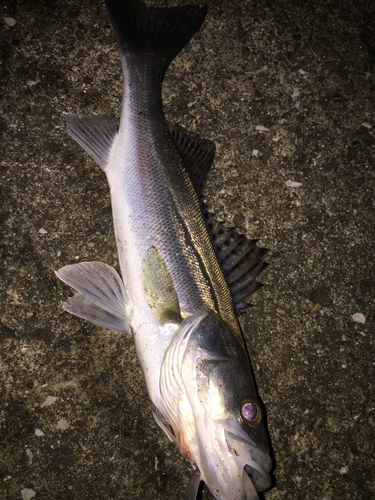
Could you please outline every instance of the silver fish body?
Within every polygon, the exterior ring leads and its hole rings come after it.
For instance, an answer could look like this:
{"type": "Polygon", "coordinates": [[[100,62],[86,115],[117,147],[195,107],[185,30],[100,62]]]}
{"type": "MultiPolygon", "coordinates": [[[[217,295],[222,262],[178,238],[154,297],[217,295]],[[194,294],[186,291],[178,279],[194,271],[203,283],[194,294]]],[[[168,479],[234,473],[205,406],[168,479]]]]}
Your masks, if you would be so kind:
{"type": "Polygon", "coordinates": [[[190,315],[199,310],[216,310],[238,330],[237,320],[234,315],[232,301],[209,238],[195,190],[169,135],[164,117],[161,99],[161,74],[163,69],[158,60],[151,56],[130,57],[126,59],[124,80],[125,86],[119,132],[114,141],[105,171],[110,186],[113,217],[122,277],[127,287],[131,302],[138,311],[133,315],[132,328],[137,349],[148,385],[152,402],[156,404],[158,397],[158,378],[157,371],[148,375],[150,365],[154,360],[159,368],[172,333],[164,334],[158,330],[163,329],[151,311],[140,279],[142,263],[148,249],[153,246],[158,249],[172,278],[182,315],[190,315]]]}
{"type": "Polygon", "coordinates": [[[119,132],[110,117],[84,118],[68,117],[69,132],[99,164],[105,173],[110,187],[113,216],[122,280],[115,270],[102,263],[81,263],[60,269],[56,274],[80,293],[65,305],[68,311],[95,323],[132,334],[149,393],[156,421],[185,456],[198,467],[201,477],[218,500],[253,500],[257,498],[256,490],[262,491],[270,486],[269,472],[272,467],[263,420],[262,407],[258,399],[249,360],[230,292],[216,255],[202,212],[202,204],[197,191],[196,181],[189,171],[165,121],[161,95],[162,80],[168,65],[199,28],[207,10],[194,7],[167,9],[148,9],[138,1],[107,0],[107,8],[119,46],[124,75],[124,87],[119,132]]]}

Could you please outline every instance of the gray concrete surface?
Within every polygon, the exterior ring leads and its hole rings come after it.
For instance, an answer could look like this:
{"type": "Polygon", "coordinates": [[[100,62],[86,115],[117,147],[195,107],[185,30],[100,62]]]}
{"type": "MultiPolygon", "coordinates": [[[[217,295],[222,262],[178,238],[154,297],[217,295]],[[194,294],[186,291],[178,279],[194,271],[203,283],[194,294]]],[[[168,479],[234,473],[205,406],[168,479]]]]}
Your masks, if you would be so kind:
{"type": "MultiPolygon", "coordinates": [[[[263,496],[267,500],[370,500],[375,498],[374,301],[375,5],[372,1],[208,0],[209,12],[204,27],[171,67],[164,82],[166,117],[216,142],[217,154],[207,188],[208,205],[217,215],[269,248],[269,267],[261,279],[267,286],[252,299],[256,306],[241,320],[260,392],[268,413],[268,424],[276,463],[274,487],[263,496]],[[303,184],[299,188],[286,186],[286,180],[303,184]]],[[[118,266],[112,226],[109,193],[104,174],[66,134],[64,112],[83,114],[113,113],[118,120],[122,83],[121,69],[116,44],[102,2],[61,0],[29,1],[4,0],[0,9],[2,63],[0,67],[1,226],[0,489],[0,500],[38,500],[181,499],[192,469],[154,423],[131,338],[90,325],[63,312],[61,305],[73,292],[53,275],[64,264],[97,259],[118,266]]]]}

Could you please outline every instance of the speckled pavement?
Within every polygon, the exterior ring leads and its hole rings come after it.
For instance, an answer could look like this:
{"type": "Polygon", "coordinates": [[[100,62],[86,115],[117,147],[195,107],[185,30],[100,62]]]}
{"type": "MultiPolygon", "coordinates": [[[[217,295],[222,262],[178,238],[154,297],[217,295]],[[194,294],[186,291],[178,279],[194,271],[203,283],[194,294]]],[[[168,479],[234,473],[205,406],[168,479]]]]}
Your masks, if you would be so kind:
{"type": "MultiPolygon", "coordinates": [[[[339,1],[255,0],[208,1],[209,11],[203,28],[169,68],[164,87],[166,117],[216,142],[217,156],[206,189],[208,206],[220,217],[269,248],[269,267],[261,277],[266,286],[252,298],[255,306],[241,320],[260,393],[266,407],[275,463],[275,486],[263,495],[265,500],[371,500],[375,498],[374,242],[375,68],[375,3],[368,0],[339,1]]],[[[118,268],[108,188],[104,173],[66,133],[64,113],[95,114],[110,112],[119,118],[122,78],[116,43],[102,2],[61,0],[30,1],[4,0],[1,7],[0,124],[1,215],[0,432],[0,500],[182,500],[192,469],[154,423],[131,338],[81,321],[64,312],[61,305],[73,292],[55,277],[54,271],[66,264],[98,259],[118,268]]]]}

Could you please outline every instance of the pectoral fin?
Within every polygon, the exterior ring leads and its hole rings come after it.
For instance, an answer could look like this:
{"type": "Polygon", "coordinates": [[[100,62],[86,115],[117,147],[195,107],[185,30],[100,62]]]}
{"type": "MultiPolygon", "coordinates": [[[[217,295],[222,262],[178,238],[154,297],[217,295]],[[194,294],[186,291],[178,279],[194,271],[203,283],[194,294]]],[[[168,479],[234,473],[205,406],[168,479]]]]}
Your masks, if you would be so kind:
{"type": "Polygon", "coordinates": [[[148,303],[153,312],[161,324],[170,323],[179,323],[182,321],[180,309],[177,296],[170,274],[164,261],[159,251],[154,247],[150,247],[147,251],[142,263],[142,280],[148,303]]]}
{"type": "Polygon", "coordinates": [[[65,310],[72,314],[87,320],[97,325],[124,333],[130,333],[131,329],[129,325],[131,313],[131,307],[128,300],[126,290],[123,281],[115,269],[108,265],[101,262],[81,262],[83,263],[65,266],[57,271],[56,275],[63,281],[79,292],[76,296],[70,299],[64,306],[65,310]]]}

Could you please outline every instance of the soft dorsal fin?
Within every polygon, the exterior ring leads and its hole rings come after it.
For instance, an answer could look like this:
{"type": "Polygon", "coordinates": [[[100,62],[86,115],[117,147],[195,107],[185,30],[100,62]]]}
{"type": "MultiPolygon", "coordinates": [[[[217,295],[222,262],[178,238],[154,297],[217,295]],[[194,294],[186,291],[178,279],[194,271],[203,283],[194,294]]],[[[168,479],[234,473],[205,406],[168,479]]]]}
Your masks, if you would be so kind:
{"type": "Polygon", "coordinates": [[[129,302],[124,284],[120,276],[114,268],[102,262],[83,262],[78,264],[68,265],[58,270],[55,274],[63,281],[79,292],[64,305],[64,309],[72,314],[87,320],[97,325],[124,333],[130,333],[131,306],[129,302]]]}
{"type": "Polygon", "coordinates": [[[241,315],[246,308],[252,306],[244,300],[263,285],[255,280],[259,274],[268,266],[262,259],[269,250],[257,246],[257,240],[250,240],[245,236],[240,234],[233,228],[227,229],[223,223],[215,224],[204,206],[204,216],[210,237],[222,270],[225,277],[231,293],[237,315],[241,315]]]}
{"type": "Polygon", "coordinates": [[[87,116],[81,117],[71,114],[67,115],[68,134],[78,142],[81,146],[99,165],[103,169],[105,168],[113,141],[117,133],[117,127],[113,117],[109,115],[87,116]]]}
{"type": "Polygon", "coordinates": [[[170,274],[164,261],[160,253],[155,246],[151,246],[147,251],[142,263],[142,280],[144,289],[146,293],[147,300],[153,312],[161,324],[170,323],[180,323],[182,319],[177,296],[170,274]]]}
{"type": "Polygon", "coordinates": [[[202,138],[198,135],[187,131],[182,127],[178,125],[173,125],[169,130],[169,134],[189,175],[199,199],[201,202],[203,190],[209,170],[213,161],[215,154],[215,144],[211,141],[202,138]]]}

